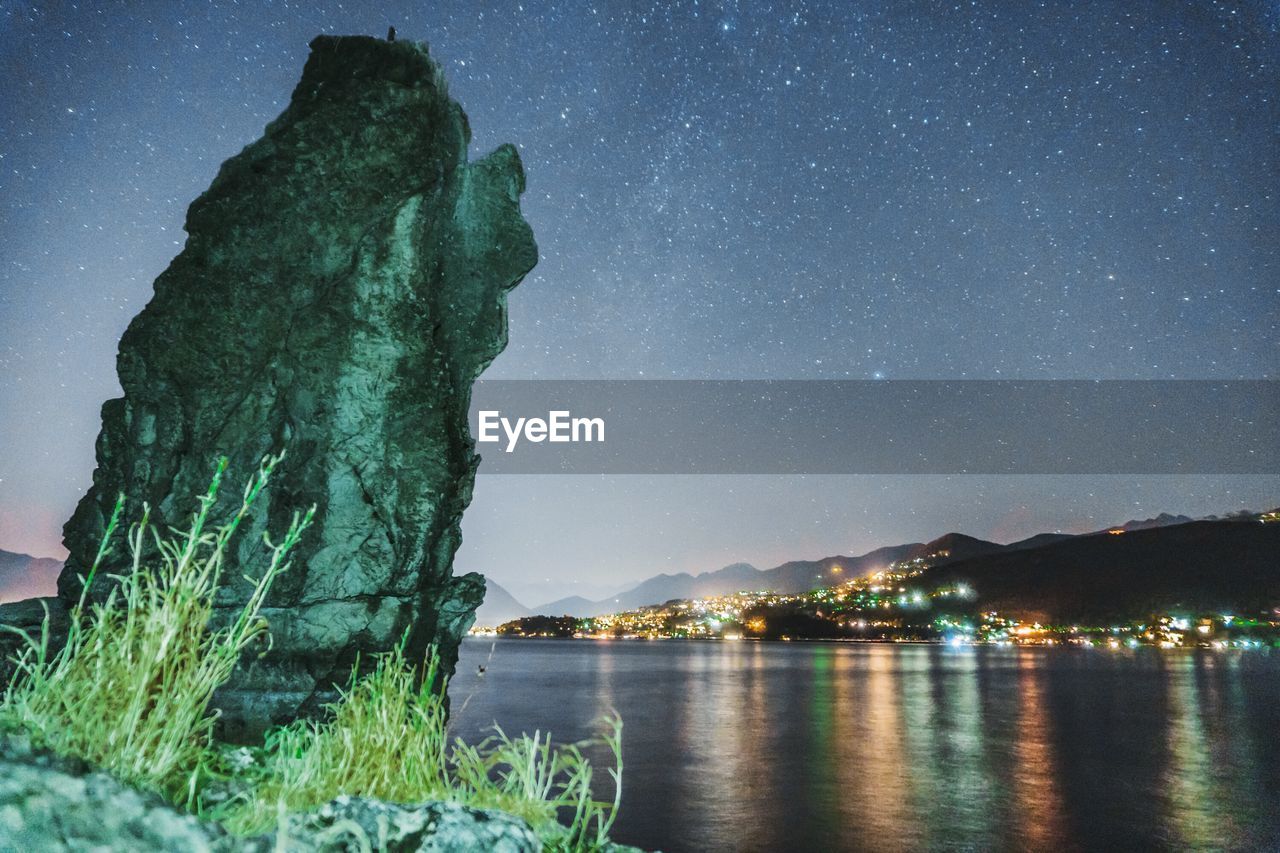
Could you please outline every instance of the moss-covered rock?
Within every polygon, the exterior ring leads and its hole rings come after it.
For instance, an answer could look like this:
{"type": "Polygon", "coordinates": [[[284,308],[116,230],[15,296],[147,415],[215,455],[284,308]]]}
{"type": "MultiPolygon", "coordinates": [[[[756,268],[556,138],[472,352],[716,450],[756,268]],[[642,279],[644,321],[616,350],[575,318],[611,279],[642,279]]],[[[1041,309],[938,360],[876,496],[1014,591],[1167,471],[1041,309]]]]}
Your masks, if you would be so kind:
{"type": "Polygon", "coordinates": [[[155,296],[129,326],[119,346],[118,373],[125,395],[105,403],[93,485],[63,530],[69,558],[58,585],[63,601],[75,601],[118,492],[128,495],[134,515],[148,501],[154,520],[182,526],[220,454],[231,457],[231,473],[247,478],[265,453],[288,452],[230,562],[219,612],[236,613],[251,588],[241,574],[255,571],[265,556],[260,533],[283,531],[293,513],[316,503],[317,519],[266,605],[273,645],[245,662],[218,697],[224,737],[243,739],[333,701],[359,655],[386,650],[407,633],[411,656],[436,644],[449,672],[485,588],[480,575],[452,576],[451,565],[478,461],[466,416],[473,381],[506,344],[505,295],[536,263],[536,247],[518,206],[525,179],[515,149],[505,145],[478,162],[468,161],[469,125],[424,45],[361,37],[318,37],[290,104],[258,141],[224,164],[210,188],[188,210],[186,247],[155,283],[155,296]]]}

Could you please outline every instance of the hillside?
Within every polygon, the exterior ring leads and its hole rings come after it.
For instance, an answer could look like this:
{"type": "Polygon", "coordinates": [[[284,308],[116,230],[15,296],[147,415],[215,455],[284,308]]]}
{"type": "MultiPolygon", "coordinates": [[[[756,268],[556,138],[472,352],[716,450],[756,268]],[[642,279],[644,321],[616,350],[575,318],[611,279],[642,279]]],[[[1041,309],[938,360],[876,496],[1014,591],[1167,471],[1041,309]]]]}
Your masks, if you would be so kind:
{"type": "Polygon", "coordinates": [[[935,563],[946,561],[969,558],[1002,551],[1009,547],[956,532],[950,532],[921,546],[915,546],[907,558],[920,557],[930,558],[935,563]]]}
{"type": "Polygon", "coordinates": [[[793,594],[885,569],[890,563],[918,555],[931,546],[918,543],[880,548],[860,556],[833,556],[815,560],[790,561],[770,569],[761,570],[745,563],[735,563],[718,570],[694,575],[686,573],[657,575],[624,592],[610,598],[594,601],[575,596],[536,606],[533,611],[543,615],[567,615],[583,618],[675,600],[723,595],[745,590],[759,590],[793,594]]]}
{"type": "Polygon", "coordinates": [[[1147,607],[1157,611],[1184,601],[1257,602],[1280,599],[1273,583],[1280,583],[1280,524],[1258,525],[1255,513],[1195,521],[1186,516],[1163,513],[1153,518],[1136,520],[1088,534],[1043,533],[1004,545],[953,532],[930,541],[883,547],[863,555],[791,561],[763,571],[741,562],[710,572],[657,575],[616,596],[594,601],[575,595],[532,608],[540,615],[586,618],[635,609],[679,599],[702,598],[748,590],[797,594],[878,571],[895,562],[926,558],[932,566],[927,578],[939,586],[962,579],[981,592],[980,602],[991,609],[1070,613],[1090,617],[1147,607]]]}
{"type": "Polygon", "coordinates": [[[486,577],[486,590],[484,600],[476,612],[476,625],[493,627],[511,620],[531,615],[531,611],[517,600],[506,590],[497,583],[486,577]]]}
{"type": "Polygon", "coordinates": [[[1131,519],[1120,526],[1123,530],[1130,531],[1143,530],[1189,523],[1194,520],[1190,516],[1161,513],[1155,517],[1144,519],[1131,519]]]}
{"type": "Polygon", "coordinates": [[[978,608],[1048,619],[1094,621],[1154,612],[1190,611],[1253,612],[1280,602],[1280,524],[1224,520],[1189,522],[1131,529],[1121,535],[1097,534],[1076,537],[1027,549],[1006,548],[999,552],[950,562],[930,570],[925,576],[926,586],[942,588],[964,582],[976,590],[978,608]]]}
{"type": "Polygon", "coordinates": [[[1025,539],[1013,542],[1005,546],[1005,550],[1020,550],[1040,547],[1075,538],[1073,534],[1052,533],[1046,532],[1029,537],[1025,539]]]}
{"type": "Polygon", "coordinates": [[[62,561],[50,558],[43,558],[0,550],[0,604],[36,597],[53,595],[56,590],[56,582],[57,576],[62,567],[62,561]]]}

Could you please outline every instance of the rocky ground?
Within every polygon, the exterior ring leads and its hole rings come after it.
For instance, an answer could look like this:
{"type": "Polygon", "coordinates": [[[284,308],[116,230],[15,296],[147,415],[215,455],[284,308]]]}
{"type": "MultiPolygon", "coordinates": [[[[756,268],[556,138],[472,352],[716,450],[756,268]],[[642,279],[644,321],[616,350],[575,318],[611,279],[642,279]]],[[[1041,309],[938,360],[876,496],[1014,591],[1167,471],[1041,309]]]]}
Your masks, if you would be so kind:
{"type": "MultiPolygon", "coordinates": [[[[525,821],[496,810],[477,809],[446,801],[401,806],[363,798],[339,797],[313,813],[284,817],[277,832],[253,838],[233,837],[217,825],[182,812],[153,795],[140,792],[82,763],[32,748],[23,737],[0,737],[0,852],[43,853],[57,851],[117,851],[133,853],[167,853],[180,850],[201,853],[356,853],[363,850],[390,853],[536,853],[544,847],[525,821]]],[[[635,849],[611,844],[603,853],[625,853],[635,849]]]]}

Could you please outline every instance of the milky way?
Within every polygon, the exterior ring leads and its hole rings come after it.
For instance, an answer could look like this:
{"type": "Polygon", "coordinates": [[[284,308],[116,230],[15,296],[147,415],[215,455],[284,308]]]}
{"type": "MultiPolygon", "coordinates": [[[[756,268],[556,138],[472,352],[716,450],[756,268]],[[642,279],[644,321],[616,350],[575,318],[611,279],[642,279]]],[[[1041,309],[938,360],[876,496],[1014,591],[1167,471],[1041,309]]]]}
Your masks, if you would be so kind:
{"type": "MultiPolygon", "coordinates": [[[[1280,367],[1280,39],[1274,3],[859,3],[280,3],[256,3],[0,4],[0,548],[56,553],[58,527],[89,479],[99,402],[116,393],[113,358],[118,337],[183,239],[182,214],[223,160],[254,139],[284,105],[317,32],[386,32],[430,42],[474,128],[473,157],[507,140],[519,145],[530,183],[522,205],[541,245],[541,263],[511,299],[511,342],[492,377],[1083,378],[1275,378],[1280,367]]],[[[707,569],[740,557],[757,562],[861,548],[959,527],[995,536],[1012,516],[1025,528],[1086,526],[1149,511],[1217,512],[1277,499],[1277,478],[970,480],[776,478],[753,484],[750,502],[731,481],[481,478],[460,563],[507,577],[626,578],[665,568],[707,569]]]]}

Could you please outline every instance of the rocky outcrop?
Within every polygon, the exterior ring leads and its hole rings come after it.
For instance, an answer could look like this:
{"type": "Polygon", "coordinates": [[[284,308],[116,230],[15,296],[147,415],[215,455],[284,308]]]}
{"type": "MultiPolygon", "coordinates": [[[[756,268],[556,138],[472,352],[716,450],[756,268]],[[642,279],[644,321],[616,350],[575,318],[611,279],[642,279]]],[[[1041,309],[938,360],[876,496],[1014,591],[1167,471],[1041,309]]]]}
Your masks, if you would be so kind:
{"type": "MultiPolygon", "coordinates": [[[[247,659],[218,697],[224,737],[250,738],[266,725],[313,712],[336,697],[334,683],[345,683],[358,656],[387,649],[406,635],[410,655],[436,644],[448,671],[485,588],[480,575],[451,576],[451,564],[478,460],[466,420],[472,382],[506,344],[505,294],[535,265],[536,247],[518,206],[525,182],[516,150],[505,145],[478,162],[468,161],[469,125],[424,45],[365,37],[317,37],[290,104],[257,141],[223,165],[209,190],[189,207],[185,248],[156,282],[154,298],[127,328],[119,347],[118,372],[124,396],[104,404],[93,485],[63,530],[69,557],[58,587],[63,601],[75,601],[117,493],[127,494],[134,517],[145,500],[159,522],[181,527],[207,485],[217,456],[230,456],[230,483],[243,482],[269,451],[287,454],[232,554],[218,611],[229,615],[242,603],[265,553],[261,533],[281,534],[294,512],[317,504],[316,520],[267,602],[273,645],[263,656],[247,659]]],[[[239,498],[232,484],[225,505],[239,498]]]]}
{"type": "Polygon", "coordinates": [[[137,791],[100,772],[95,772],[81,763],[32,749],[19,738],[0,739],[0,853],[51,853],[71,850],[124,851],[131,853],[163,853],[176,850],[211,853],[350,853],[373,850],[389,853],[470,853],[487,850],[496,853],[537,853],[543,846],[526,822],[500,811],[471,808],[454,802],[429,802],[413,805],[395,805],[369,799],[340,797],[311,813],[288,815],[279,830],[263,837],[241,838],[226,833],[221,827],[176,810],[157,797],[137,791]]]}
{"type": "Polygon", "coordinates": [[[226,850],[224,833],[188,815],[180,814],[155,796],[144,794],[124,785],[104,773],[97,773],[82,762],[33,749],[23,737],[0,737],[0,853],[81,850],[180,850],[201,851],[226,850]]]}
{"type": "MultiPolygon", "coordinates": [[[[529,825],[517,817],[499,811],[470,808],[457,803],[436,801],[410,806],[391,804],[372,799],[341,796],[311,813],[289,817],[284,834],[291,840],[284,847],[297,853],[370,849],[395,853],[541,853],[543,845],[529,825]]],[[[259,843],[262,853],[270,852],[263,838],[259,843]]]]}

